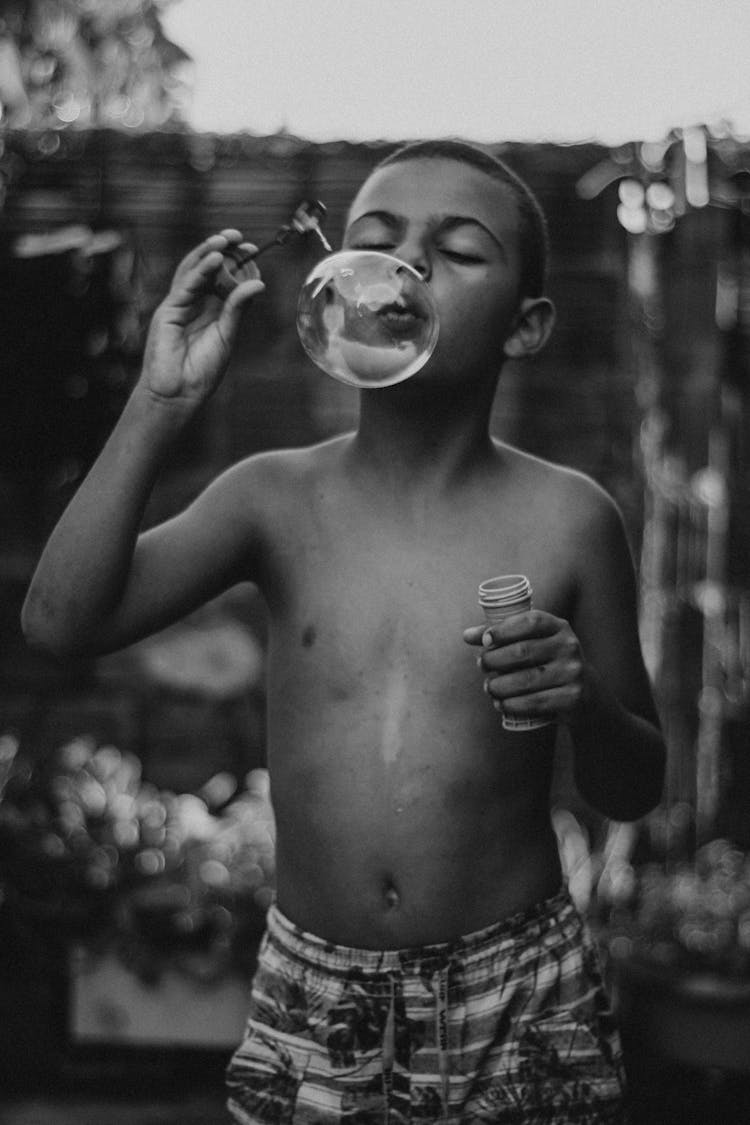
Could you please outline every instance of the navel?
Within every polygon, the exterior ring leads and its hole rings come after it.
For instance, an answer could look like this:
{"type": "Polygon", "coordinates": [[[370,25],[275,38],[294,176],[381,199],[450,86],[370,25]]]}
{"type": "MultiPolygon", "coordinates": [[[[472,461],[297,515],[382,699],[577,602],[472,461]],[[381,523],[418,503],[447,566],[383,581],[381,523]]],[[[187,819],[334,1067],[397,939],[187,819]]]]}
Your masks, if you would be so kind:
{"type": "Polygon", "coordinates": [[[400,906],[401,900],[398,891],[393,882],[389,880],[384,885],[383,895],[385,906],[389,909],[395,909],[400,906]]]}
{"type": "Polygon", "coordinates": [[[314,644],[317,636],[316,630],[314,625],[310,624],[309,623],[303,631],[301,639],[302,646],[308,648],[314,644]]]}

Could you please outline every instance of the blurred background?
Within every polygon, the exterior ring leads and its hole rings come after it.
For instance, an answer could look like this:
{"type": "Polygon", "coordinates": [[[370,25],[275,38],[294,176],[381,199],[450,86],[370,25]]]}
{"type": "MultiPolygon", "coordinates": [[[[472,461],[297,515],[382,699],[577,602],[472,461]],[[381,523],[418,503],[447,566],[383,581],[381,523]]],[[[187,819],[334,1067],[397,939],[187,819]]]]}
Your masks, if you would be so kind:
{"type": "MultiPolygon", "coordinates": [[[[533,453],[588,472],[615,496],[624,514],[640,583],[642,639],[669,745],[668,775],[662,807],[637,826],[604,823],[575,793],[567,745],[561,740],[552,814],[572,887],[598,932],[622,1018],[639,1122],[734,1121],[750,1095],[750,432],[750,90],[745,71],[750,15],[739,5],[629,3],[605,14],[586,0],[518,5],[480,0],[345,5],[181,0],[9,0],[0,8],[0,1122],[222,1122],[222,1069],[242,1029],[255,953],[273,886],[273,827],[264,751],[264,608],[253,587],[239,587],[160,635],[106,659],[61,665],[28,651],[20,633],[19,608],[43,542],[109,433],[139,372],[145,330],[179,258],[205,235],[230,224],[258,243],[272,237],[304,197],[324,200],[328,240],[339,246],[347,204],[372,165],[403,140],[452,134],[485,144],[527,179],[548,213],[552,240],[550,291],[559,311],[555,338],[534,362],[508,366],[495,403],[493,432],[533,453]]],[[[294,329],[297,292],[320,253],[302,238],[265,258],[266,295],[242,333],[227,380],[172,455],[148,508],[148,524],[174,513],[226,465],[259,449],[317,441],[354,425],[357,393],[312,369],[294,329]]]]}

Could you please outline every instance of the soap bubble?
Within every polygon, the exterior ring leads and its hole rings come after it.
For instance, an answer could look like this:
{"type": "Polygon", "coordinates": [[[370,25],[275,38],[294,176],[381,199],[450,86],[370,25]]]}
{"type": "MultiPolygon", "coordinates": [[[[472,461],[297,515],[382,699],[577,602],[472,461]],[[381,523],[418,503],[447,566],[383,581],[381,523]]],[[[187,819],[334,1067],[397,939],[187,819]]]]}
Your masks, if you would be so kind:
{"type": "Polygon", "coordinates": [[[321,260],[308,276],[300,293],[297,314],[298,333],[305,351],[321,369],[338,380],[360,388],[386,387],[405,380],[423,367],[434,350],[439,330],[437,307],[428,285],[411,266],[395,257],[377,251],[352,250],[339,252],[321,260]]]}

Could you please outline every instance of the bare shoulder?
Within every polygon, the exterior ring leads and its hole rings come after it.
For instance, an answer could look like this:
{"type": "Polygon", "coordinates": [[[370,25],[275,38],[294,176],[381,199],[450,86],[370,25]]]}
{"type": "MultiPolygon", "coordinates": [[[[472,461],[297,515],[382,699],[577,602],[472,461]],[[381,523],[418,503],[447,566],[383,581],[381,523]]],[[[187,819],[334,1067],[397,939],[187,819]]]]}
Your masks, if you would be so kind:
{"type": "Polygon", "coordinates": [[[298,506],[304,502],[306,490],[315,488],[321,481],[335,472],[349,440],[349,435],[341,435],[332,439],[306,447],[274,449],[253,454],[227,469],[215,483],[224,493],[233,494],[244,505],[249,505],[255,515],[260,516],[266,511],[278,515],[280,506],[287,502],[298,506]]]}
{"type": "Polygon", "coordinates": [[[541,515],[546,521],[562,522],[576,535],[598,528],[603,531],[608,527],[613,531],[622,525],[619,509],[611,495],[591,477],[581,471],[546,460],[513,447],[497,443],[498,453],[506,468],[510,469],[515,488],[530,499],[536,515],[541,515]]]}
{"type": "Polygon", "coordinates": [[[576,601],[583,590],[601,599],[603,588],[628,590],[632,588],[633,556],[624,522],[616,502],[605,489],[585,473],[554,463],[506,446],[498,446],[498,453],[501,463],[498,480],[512,481],[510,494],[506,495],[500,515],[505,527],[513,527],[515,534],[536,553],[536,558],[553,562],[552,570],[576,601]],[[520,514],[509,517],[508,508],[520,514]]]}

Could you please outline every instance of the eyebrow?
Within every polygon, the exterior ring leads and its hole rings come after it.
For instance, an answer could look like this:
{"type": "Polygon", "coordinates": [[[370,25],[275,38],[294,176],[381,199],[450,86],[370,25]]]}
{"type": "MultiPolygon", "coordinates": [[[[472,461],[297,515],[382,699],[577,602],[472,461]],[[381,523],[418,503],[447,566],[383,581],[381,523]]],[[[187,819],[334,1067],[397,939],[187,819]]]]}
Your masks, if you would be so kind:
{"type": "MultiPolygon", "coordinates": [[[[489,229],[484,223],[472,216],[454,215],[447,216],[431,216],[430,221],[436,223],[439,231],[453,230],[459,227],[469,225],[477,228],[490,237],[504,255],[508,254],[506,248],[498,236],[489,229]]],[[[351,227],[366,219],[377,219],[392,228],[399,228],[405,226],[406,218],[384,210],[373,210],[362,214],[352,221],[351,227]]]]}

